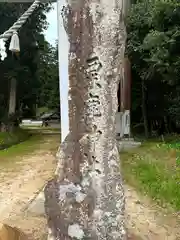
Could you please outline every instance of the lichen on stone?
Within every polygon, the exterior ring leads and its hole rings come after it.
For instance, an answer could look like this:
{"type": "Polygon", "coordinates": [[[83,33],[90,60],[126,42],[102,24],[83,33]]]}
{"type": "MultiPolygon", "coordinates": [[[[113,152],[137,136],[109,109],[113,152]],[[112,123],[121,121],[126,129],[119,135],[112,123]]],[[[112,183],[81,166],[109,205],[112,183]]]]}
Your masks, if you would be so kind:
{"type": "Polygon", "coordinates": [[[79,240],[83,239],[84,235],[84,233],[82,229],[79,224],[72,224],[74,225],[70,225],[68,228],[68,235],[72,238],[79,239],[79,240]]]}

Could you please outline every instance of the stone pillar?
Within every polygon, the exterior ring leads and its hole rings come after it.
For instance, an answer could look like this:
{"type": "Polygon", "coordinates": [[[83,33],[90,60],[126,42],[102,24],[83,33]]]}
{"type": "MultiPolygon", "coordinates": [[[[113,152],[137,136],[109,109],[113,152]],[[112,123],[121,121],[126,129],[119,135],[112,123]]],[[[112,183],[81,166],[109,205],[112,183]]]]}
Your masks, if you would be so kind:
{"type": "Polygon", "coordinates": [[[68,35],[70,44],[69,59],[69,111],[70,133],[60,147],[58,154],[58,165],[55,176],[45,187],[45,207],[47,218],[49,233],[49,239],[54,240],[88,239],[95,240],[109,240],[114,239],[123,240],[126,236],[124,221],[124,193],[119,166],[119,156],[116,144],[116,140],[115,117],[117,109],[117,91],[124,55],[126,35],[123,19],[123,5],[121,0],[77,0],[72,1],[68,0],[68,6],[63,8],[64,25],[68,35]]]}

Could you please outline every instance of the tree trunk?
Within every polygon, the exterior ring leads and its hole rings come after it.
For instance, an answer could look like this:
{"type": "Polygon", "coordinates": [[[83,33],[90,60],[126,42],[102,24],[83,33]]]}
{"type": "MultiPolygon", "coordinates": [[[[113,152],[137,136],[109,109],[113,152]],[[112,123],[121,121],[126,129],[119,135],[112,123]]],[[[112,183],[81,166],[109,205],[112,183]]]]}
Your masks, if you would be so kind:
{"type": "Polygon", "coordinates": [[[144,80],[141,80],[142,88],[142,113],[144,125],[145,137],[148,138],[149,136],[148,121],[147,117],[147,113],[146,98],[146,92],[144,80]]]}
{"type": "Polygon", "coordinates": [[[16,123],[14,116],[15,116],[16,108],[16,80],[15,78],[11,78],[10,84],[10,88],[9,103],[8,118],[9,116],[7,127],[7,131],[13,131],[15,126],[15,121],[16,123]]]}
{"type": "Polygon", "coordinates": [[[8,115],[10,116],[15,114],[16,106],[16,80],[15,78],[11,78],[10,84],[10,88],[9,103],[9,108],[8,115]]]}
{"type": "Polygon", "coordinates": [[[70,44],[69,57],[69,94],[70,98],[69,103],[69,111],[70,133],[60,147],[58,154],[58,165],[55,177],[49,181],[45,188],[45,208],[47,216],[49,235],[49,239],[53,240],[88,239],[95,240],[116,239],[120,240],[125,239],[126,235],[124,220],[124,194],[121,175],[119,169],[119,156],[116,143],[115,117],[117,109],[117,92],[119,80],[119,76],[122,72],[122,63],[124,55],[126,35],[123,17],[123,3],[119,0],[103,1],[95,0],[91,1],[79,0],[72,3],[63,9],[64,25],[68,35],[70,44]]]}

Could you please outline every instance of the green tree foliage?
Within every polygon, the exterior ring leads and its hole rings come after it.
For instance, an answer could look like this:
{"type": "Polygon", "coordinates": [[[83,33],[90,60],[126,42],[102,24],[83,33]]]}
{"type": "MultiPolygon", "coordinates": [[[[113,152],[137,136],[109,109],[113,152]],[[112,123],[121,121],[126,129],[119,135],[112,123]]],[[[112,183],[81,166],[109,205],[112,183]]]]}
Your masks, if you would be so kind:
{"type": "Polygon", "coordinates": [[[164,130],[165,124],[166,121],[168,127],[167,128],[170,132],[170,122],[177,126],[177,125],[180,120],[180,105],[179,101],[180,97],[180,40],[180,5],[179,1],[173,0],[148,0],[144,1],[137,1],[133,4],[127,20],[127,29],[128,33],[127,46],[127,53],[132,63],[133,81],[132,89],[133,89],[132,97],[134,98],[132,102],[133,119],[134,122],[143,119],[147,137],[153,128],[164,130]],[[142,107],[142,112],[138,111],[140,107],[142,107]]]}
{"type": "MultiPolygon", "coordinates": [[[[18,116],[21,112],[21,116],[31,117],[35,116],[35,110],[38,105],[42,105],[50,107],[57,107],[58,89],[57,83],[58,83],[57,53],[57,49],[52,48],[51,45],[46,42],[43,31],[47,29],[46,14],[51,8],[51,4],[47,3],[45,4],[41,4],[22,27],[19,32],[20,44],[20,49],[21,49],[19,57],[14,57],[10,51],[8,51],[8,56],[5,60],[0,62],[1,85],[0,92],[0,122],[8,123],[8,109],[10,85],[10,80],[15,77],[17,81],[17,103],[16,108],[18,116]],[[37,41],[38,48],[34,45],[37,41]],[[42,96],[45,89],[46,95],[42,96]],[[48,92],[48,87],[51,89],[48,92]]],[[[27,9],[32,3],[0,3],[0,16],[1,24],[0,29],[1,33],[7,30],[27,9]]],[[[9,45],[10,39],[7,43],[7,50],[9,45]]]]}
{"type": "Polygon", "coordinates": [[[58,47],[57,43],[55,47],[51,46],[48,42],[44,42],[44,47],[43,51],[40,52],[40,59],[37,72],[38,76],[41,86],[39,90],[39,94],[38,105],[40,107],[46,107],[50,109],[58,109],[59,111],[59,83],[58,62],[58,47]]]}

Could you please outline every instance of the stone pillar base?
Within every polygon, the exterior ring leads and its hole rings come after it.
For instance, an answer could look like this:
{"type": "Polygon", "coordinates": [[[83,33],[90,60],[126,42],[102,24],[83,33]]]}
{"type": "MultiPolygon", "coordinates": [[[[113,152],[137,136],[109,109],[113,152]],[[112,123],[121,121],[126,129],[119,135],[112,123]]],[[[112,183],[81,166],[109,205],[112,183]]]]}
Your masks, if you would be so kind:
{"type": "Polygon", "coordinates": [[[125,138],[121,139],[117,137],[117,143],[118,151],[120,152],[125,151],[141,146],[141,142],[134,141],[134,139],[132,138],[125,138]]]}
{"type": "Polygon", "coordinates": [[[38,216],[44,216],[45,218],[45,212],[44,203],[45,201],[44,190],[40,192],[33,201],[29,204],[28,204],[27,208],[27,212],[33,215],[38,216]]]}

